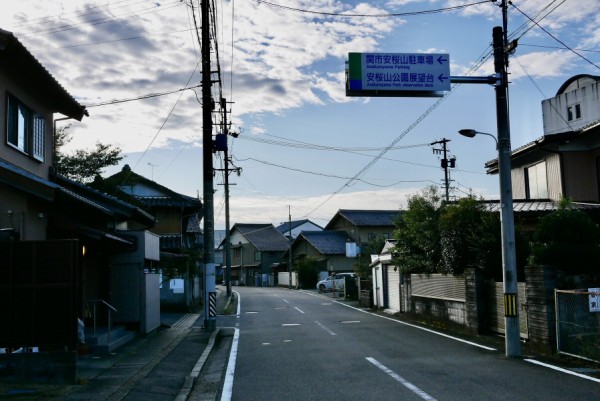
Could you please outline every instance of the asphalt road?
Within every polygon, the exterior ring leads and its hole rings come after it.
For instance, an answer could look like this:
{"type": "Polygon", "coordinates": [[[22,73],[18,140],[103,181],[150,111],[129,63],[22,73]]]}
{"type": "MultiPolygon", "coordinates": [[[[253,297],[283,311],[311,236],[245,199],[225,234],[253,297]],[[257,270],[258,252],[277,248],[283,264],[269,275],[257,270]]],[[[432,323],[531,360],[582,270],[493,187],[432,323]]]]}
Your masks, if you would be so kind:
{"type": "Polygon", "coordinates": [[[431,330],[366,312],[317,293],[273,288],[236,287],[240,302],[240,318],[229,317],[218,323],[238,328],[239,338],[234,342],[236,363],[230,367],[231,392],[224,391],[223,399],[241,400],[354,400],[505,401],[600,400],[600,383],[539,365],[527,358],[513,359],[505,358],[503,350],[443,335],[431,330]]]}

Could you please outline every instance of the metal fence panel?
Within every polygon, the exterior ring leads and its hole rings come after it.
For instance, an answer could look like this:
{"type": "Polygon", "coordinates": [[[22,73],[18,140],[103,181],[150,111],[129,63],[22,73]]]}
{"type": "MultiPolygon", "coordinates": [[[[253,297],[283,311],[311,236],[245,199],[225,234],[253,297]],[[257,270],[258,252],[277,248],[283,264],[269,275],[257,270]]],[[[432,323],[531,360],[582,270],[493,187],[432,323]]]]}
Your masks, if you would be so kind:
{"type": "Polygon", "coordinates": [[[557,352],[574,356],[599,362],[600,358],[600,290],[594,291],[584,290],[555,290],[557,329],[557,352]]]}

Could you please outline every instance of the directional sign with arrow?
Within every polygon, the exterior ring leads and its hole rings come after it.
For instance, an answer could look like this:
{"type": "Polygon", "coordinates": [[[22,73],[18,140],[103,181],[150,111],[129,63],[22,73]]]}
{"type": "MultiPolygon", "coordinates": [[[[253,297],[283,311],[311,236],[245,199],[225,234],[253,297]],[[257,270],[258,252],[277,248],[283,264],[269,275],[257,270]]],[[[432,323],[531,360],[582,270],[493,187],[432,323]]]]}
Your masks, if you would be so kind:
{"type": "Polygon", "coordinates": [[[359,96],[362,91],[366,93],[377,91],[388,91],[433,92],[450,91],[450,81],[449,54],[413,53],[349,53],[348,76],[348,90],[359,96]]]}

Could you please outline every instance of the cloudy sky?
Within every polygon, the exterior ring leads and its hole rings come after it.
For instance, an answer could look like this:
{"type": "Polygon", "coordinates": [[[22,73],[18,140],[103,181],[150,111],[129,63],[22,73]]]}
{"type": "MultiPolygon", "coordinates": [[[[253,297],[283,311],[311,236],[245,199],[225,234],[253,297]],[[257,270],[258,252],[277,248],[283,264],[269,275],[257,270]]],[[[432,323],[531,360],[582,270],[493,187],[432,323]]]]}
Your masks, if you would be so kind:
{"type": "MultiPolygon", "coordinates": [[[[442,185],[444,173],[432,142],[448,139],[449,156],[457,158],[457,168],[451,170],[452,196],[459,197],[471,192],[486,198],[498,198],[498,176],[486,176],[484,163],[495,158],[495,145],[490,137],[463,138],[456,133],[461,127],[496,133],[494,87],[478,84],[455,85],[443,98],[389,98],[345,97],[345,63],[350,52],[421,53],[447,53],[450,57],[450,73],[454,76],[486,76],[494,73],[489,58],[492,28],[502,24],[499,2],[470,0],[269,0],[214,0],[216,46],[212,49],[213,71],[220,70],[221,84],[213,87],[214,98],[226,97],[233,129],[240,137],[228,141],[233,164],[242,169],[241,176],[231,175],[231,222],[269,222],[276,225],[287,220],[290,209],[293,219],[308,218],[324,226],[339,209],[397,209],[406,205],[406,197],[430,185],[442,185]]],[[[69,125],[73,137],[68,150],[93,147],[98,141],[120,147],[125,157],[120,165],[105,172],[109,176],[128,164],[139,174],[181,193],[202,196],[202,121],[199,58],[200,0],[22,0],[3,3],[0,28],[13,32],[72,95],[89,110],[90,116],[69,125]],[[112,100],[144,99],[109,104],[112,100]]],[[[575,74],[600,74],[600,0],[515,0],[509,8],[508,35],[520,43],[510,62],[510,107],[512,147],[521,146],[543,134],[541,100],[554,96],[562,83],[575,74]]],[[[224,228],[223,175],[215,176],[215,228],[224,228]]],[[[222,154],[216,154],[215,167],[222,167],[222,154]]]]}

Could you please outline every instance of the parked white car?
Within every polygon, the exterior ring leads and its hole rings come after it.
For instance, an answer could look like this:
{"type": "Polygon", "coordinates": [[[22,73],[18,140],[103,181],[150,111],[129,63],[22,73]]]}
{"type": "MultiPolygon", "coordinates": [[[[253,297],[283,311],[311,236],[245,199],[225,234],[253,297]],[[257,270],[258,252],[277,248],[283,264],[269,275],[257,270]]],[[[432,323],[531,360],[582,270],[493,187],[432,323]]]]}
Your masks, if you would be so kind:
{"type": "Polygon", "coordinates": [[[348,277],[355,278],[357,277],[356,273],[336,273],[328,277],[324,280],[319,281],[316,286],[316,287],[320,292],[324,292],[331,291],[335,288],[335,290],[344,290],[345,278],[348,277]]]}

